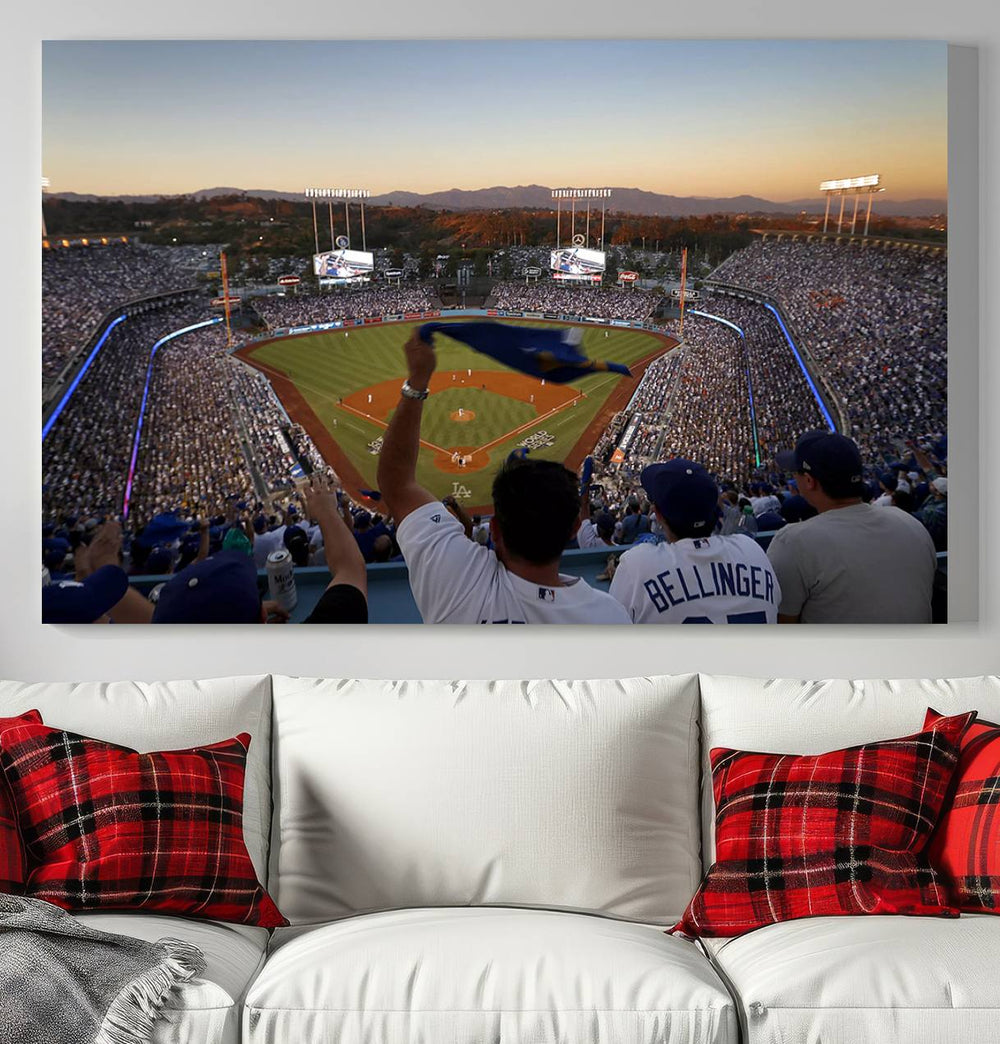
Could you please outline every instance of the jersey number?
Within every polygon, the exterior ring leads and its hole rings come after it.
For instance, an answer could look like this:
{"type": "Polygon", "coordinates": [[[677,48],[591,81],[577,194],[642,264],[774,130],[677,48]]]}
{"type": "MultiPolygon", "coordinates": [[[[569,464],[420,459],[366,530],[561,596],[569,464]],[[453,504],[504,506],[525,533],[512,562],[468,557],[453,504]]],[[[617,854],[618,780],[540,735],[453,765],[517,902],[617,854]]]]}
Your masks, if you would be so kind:
{"type": "MultiPolygon", "coordinates": [[[[726,620],[727,624],[767,624],[766,612],[762,611],[749,611],[751,612],[736,613],[728,614],[726,620]]],[[[684,624],[710,624],[715,623],[710,618],[703,616],[692,616],[686,618],[681,622],[684,624]]]]}

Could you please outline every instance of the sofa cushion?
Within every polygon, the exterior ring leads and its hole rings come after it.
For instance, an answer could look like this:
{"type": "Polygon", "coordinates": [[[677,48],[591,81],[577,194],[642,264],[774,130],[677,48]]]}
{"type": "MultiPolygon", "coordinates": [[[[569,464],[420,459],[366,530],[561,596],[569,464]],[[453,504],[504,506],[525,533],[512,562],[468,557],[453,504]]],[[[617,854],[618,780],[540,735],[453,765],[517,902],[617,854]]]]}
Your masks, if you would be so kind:
{"type": "Polygon", "coordinates": [[[818,755],[790,755],[714,748],[711,752],[716,818],[716,859],[676,930],[690,936],[733,936],[775,922],[810,916],[884,913],[957,916],[944,881],[936,874],[923,851],[939,818],[958,761],[959,743],[974,714],[968,713],[938,719],[913,736],[855,746],[818,755]]]}
{"type": "Polygon", "coordinates": [[[263,676],[157,683],[118,682],[106,683],[23,683],[0,680],[0,716],[12,716],[37,707],[48,725],[126,746],[141,752],[184,748],[219,742],[245,731],[253,738],[247,755],[244,797],[244,837],[258,879],[266,886],[271,808],[270,785],[271,703],[270,677],[263,676]]]}
{"type": "Polygon", "coordinates": [[[271,927],[286,923],[256,878],[243,837],[243,799],[248,733],[210,745],[140,754],[129,748],[54,728],[24,717],[0,723],[0,768],[7,779],[30,868],[24,894],[70,909],[141,909],[271,927]]]}
{"type": "Polygon", "coordinates": [[[964,1041],[996,1041],[1000,1009],[1000,977],[996,973],[1000,939],[1000,918],[979,914],[954,920],[896,917],[815,918],[772,925],[733,939],[707,939],[703,941],[737,998],[745,1026],[744,1044],[861,1044],[953,1044],[964,1041]]]}
{"type": "Polygon", "coordinates": [[[240,1044],[241,1000],[264,961],[269,935],[265,929],[144,913],[89,913],[74,915],[92,928],[151,941],[166,937],[177,938],[196,946],[205,954],[206,968],[203,975],[183,985],[173,993],[156,1024],[151,1044],[240,1044]]]}
{"type": "Polygon", "coordinates": [[[733,1004],[712,967],[693,944],[666,935],[656,928],[580,914],[512,909],[437,908],[371,914],[312,929],[278,930],[266,966],[247,994],[244,1044],[303,1040],[318,1044],[491,1044],[498,1041],[522,1044],[683,1044],[737,1042],[733,1004]]]}
{"type": "MultiPolygon", "coordinates": [[[[938,823],[928,851],[929,859],[950,884],[957,904],[964,910],[1000,913],[1000,754],[1000,725],[977,719],[962,738],[960,758],[949,800],[938,823]]],[[[937,711],[929,710],[928,724],[940,719],[937,711]]]]}
{"type": "Polygon", "coordinates": [[[713,747],[812,754],[919,732],[929,706],[947,715],[976,710],[987,719],[1000,721],[1000,676],[938,680],[824,680],[762,679],[701,675],[702,802],[703,860],[706,870],[714,860],[714,810],[709,753],[713,747]]]}
{"type": "Polygon", "coordinates": [[[390,908],[502,904],[582,910],[666,925],[680,917],[701,876],[698,855],[696,679],[691,676],[603,681],[469,682],[376,682],[275,678],[276,834],[272,841],[272,894],[291,923],[318,923],[351,914],[390,908]]]}

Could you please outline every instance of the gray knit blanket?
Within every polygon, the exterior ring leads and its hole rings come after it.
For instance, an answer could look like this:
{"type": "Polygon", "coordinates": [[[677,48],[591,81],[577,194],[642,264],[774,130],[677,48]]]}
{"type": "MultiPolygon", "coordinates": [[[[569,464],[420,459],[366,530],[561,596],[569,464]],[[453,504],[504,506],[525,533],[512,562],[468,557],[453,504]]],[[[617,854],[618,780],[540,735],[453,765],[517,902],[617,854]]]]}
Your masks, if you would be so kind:
{"type": "Polygon", "coordinates": [[[5,1044],[149,1044],[160,1012],[173,990],[204,971],[204,958],[198,947],[173,939],[162,939],[154,943],[92,929],[63,910],[46,902],[0,893],[0,1040],[5,1044]]]}

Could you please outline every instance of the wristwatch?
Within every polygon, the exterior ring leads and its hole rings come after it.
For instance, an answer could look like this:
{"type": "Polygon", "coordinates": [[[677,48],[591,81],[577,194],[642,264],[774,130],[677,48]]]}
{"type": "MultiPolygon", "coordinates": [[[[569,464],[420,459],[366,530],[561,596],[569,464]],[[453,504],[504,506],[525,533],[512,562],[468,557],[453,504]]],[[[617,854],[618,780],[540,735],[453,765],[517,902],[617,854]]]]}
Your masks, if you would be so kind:
{"type": "Polygon", "coordinates": [[[415,400],[426,400],[429,394],[429,389],[418,390],[412,387],[407,380],[402,384],[401,393],[403,397],[415,400]]]}

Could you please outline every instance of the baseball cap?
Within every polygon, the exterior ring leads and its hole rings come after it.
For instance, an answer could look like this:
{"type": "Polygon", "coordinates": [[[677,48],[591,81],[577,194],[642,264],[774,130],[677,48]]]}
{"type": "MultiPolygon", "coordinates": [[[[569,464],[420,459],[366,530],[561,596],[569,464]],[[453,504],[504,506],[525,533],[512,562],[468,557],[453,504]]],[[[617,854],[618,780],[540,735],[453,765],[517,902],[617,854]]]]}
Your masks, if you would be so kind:
{"type": "Polygon", "coordinates": [[[182,538],[189,529],[190,523],[179,518],[176,512],[169,512],[156,515],[149,521],[137,538],[137,543],[142,547],[153,547],[157,545],[165,545],[182,538]]]}
{"type": "Polygon", "coordinates": [[[153,613],[152,623],[260,623],[260,601],[257,589],[257,572],[251,559],[243,552],[231,550],[220,552],[188,566],[166,583],[161,592],[153,613]]]}
{"type": "Polygon", "coordinates": [[[685,532],[714,523],[719,514],[718,501],[719,491],[716,483],[701,464],[681,458],[677,458],[668,462],[650,465],[643,469],[640,478],[642,486],[662,516],[675,531],[685,532]]]}
{"type": "Polygon", "coordinates": [[[780,452],[776,456],[777,465],[784,469],[811,475],[819,481],[830,496],[843,497],[861,496],[863,480],[863,466],[858,448],[854,441],[844,435],[814,429],[805,433],[798,438],[794,450],[780,452]]]}
{"type": "Polygon", "coordinates": [[[305,564],[309,553],[309,537],[305,530],[297,524],[286,528],[283,537],[283,543],[290,553],[295,565],[305,564]]]}
{"type": "Polygon", "coordinates": [[[780,514],[785,521],[791,523],[799,522],[815,516],[818,512],[802,496],[796,495],[787,498],[781,507],[780,514]]]}
{"type": "Polygon", "coordinates": [[[935,479],[930,483],[932,489],[941,494],[947,496],[948,484],[947,478],[942,476],[935,479]]]}
{"type": "Polygon", "coordinates": [[[369,525],[372,521],[372,516],[367,510],[360,510],[354,517],[354,521],[356,525],[365,526],[369,525]]]}
{"type": "Polygon", "coordinates": [[[147,575],[161,575],[169,572],[173,563],[173,554],[169,548],[160,546],[156,546],[150,552],[145,563],[144,570],[147,575]]]}
{"type": "Polygon", "coordinates": [[[128,578],[124,571],[117,565],[105,565],[81,581],[65,580],[44,586],[42,593],[42,623],[57,624],[91,623],[99,619],[123,598],[128,589],[128,578]]]}

